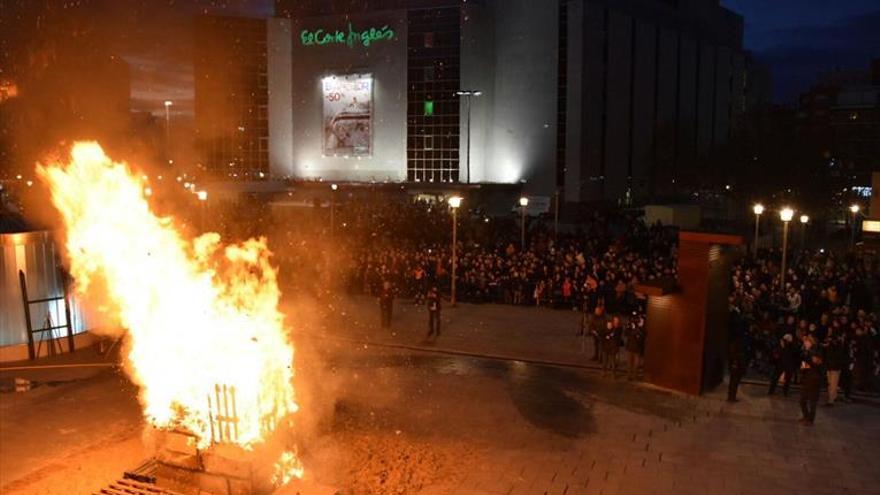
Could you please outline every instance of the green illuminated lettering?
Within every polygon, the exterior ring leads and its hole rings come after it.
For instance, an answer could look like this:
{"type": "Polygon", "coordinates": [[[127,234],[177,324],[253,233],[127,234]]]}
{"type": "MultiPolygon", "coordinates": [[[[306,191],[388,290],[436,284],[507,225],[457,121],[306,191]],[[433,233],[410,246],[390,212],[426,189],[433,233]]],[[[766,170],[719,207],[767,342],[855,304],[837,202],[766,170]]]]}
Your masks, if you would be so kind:
{"type": "Polygon", "coordinates": [[[349,21],[348,26],[348,31],[338,30],[328,31],[324,29],[319,29],[312,31],[305,29],[301,31],[300,36],[302,46],[312,46],[316,45],[321,46],[331,44],[344,44],[352,48],[357,44],[367,47],[371,46],[374,42],[386,40],[393,40],[395,36],[395,32],[387,24],[379,28],[373,27],[363,30],[357,30],[349,21]]]}

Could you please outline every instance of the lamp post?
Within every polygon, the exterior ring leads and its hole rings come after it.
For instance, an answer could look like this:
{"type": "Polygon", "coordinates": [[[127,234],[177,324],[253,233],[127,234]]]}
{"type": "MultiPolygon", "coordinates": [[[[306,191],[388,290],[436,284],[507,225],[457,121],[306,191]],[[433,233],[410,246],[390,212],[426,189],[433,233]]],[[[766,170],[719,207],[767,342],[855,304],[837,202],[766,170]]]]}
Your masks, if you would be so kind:
{"type": "Polygon", "coordinates": [[[806,249],[806,234],[807,224],[809,223],[810,219],[808,215],[800,215],[800,221],[801,225],[802,249],[806,249]]]}
{"type": "Polygon", "coordinates": [[[170,156],[170,109],[173,104],[172,100],[164,100],[165,115],[165,119],[166,149],[166,153],[170,156]]]}
{"type": "Polygon", "coordinates": [[[451,305],[455,307],[456,301],[456,292],[457,256],[457,211],[461,204],[463,198],[459,196],[454,196],[449,198],[448,202],[452,210],[452,248],[451,271],[451,305]]]}
{"type": "Polygon", "coordinates": [[[753,250],[754,256],[757,256],[757,253],[759,234],[760,215],[763,214],[765,208],[762,204],[758,203],[753,206],[753,212],[755,215],[755,233],[753,243],[753,250]]]}
{"type": "Polygon", "coordinates": [[[857,221],[858,215],[860,211],[860,205],[854,204],[849,207],[849,209],[852,214],[852,222],[851,231],[852,229],[851,238],[851,249],[854,249],[856,240],[856,235],[857,221]]]}
{"type": "Polygon", "coordinates": [[[791,208],[785,207],[780,212],[780,218],[783,223],[783,244],[781,268],[781,282],[780,287],[784,292],[785,286],[787,252],[787,244],[789,224],[793,217],[794,212],[791,208]]]}
{"type": "Polygon", "coordinates": [[[519,199],[519,203],[521,211],[521,252],[525,252],[525,240],[526,228],[525,224],[526,220],[526,208],[530,200],[526,197],[522,197],[519,199]]]}
{"type": "Polygon", "coordinates": [[[208,195],[207,191],[201,190],[196,193],[198,199],[200,203],[200,226],[203,233],[205,229],[205,213],[206,203],[208,195]]]}
{"type": "Polygon", "coordinates": [[[466,183],[470,184],[470,166],[471,144],[471,99],[474,97],[478,97],[483,93],[479,90],[461,90],[456,92],[457,96],[466,98],[467,128],[467,138],[466,161],[466,183]]]}
{"type": "Polygon", "coordinates": [[[554,239],[558,239],[559,223],[559,210],[560,192],[558,187],[555,192],[555,197],[554,220],[554,239]]]}
{"type": "Polygon", "coordinates": [[[335,236],[335,194],[338,189],[338,185],[334,183],[331,185],[330,214],[331,232],[331,236],[335,236]]]}

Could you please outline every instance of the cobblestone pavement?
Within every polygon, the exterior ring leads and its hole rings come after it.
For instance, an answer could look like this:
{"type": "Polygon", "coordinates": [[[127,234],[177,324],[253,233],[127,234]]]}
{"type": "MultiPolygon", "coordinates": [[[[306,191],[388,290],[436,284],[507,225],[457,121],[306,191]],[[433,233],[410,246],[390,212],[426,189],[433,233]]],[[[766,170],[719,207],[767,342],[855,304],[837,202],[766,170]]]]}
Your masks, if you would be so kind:
{"type": "MultiPolygon", "coordinates": [[[[499,353],[528,352],[529,332],[560,336],[577,342],[563,312],[541,324],[516,308],[480,307],[446,312],[448,328],[436,346],[449,346],[450,354],[367,344],[357,338],[384,333],[359,318],[357,310],[337,303],[331,310],[314,304],[290,306],[288,314],[297,342],[297,389],[302,410],[298,419],[304,432],[301,453],[308,474],[317,484],[344,488],[344,493],[511,494],[796,494],[880,494],[880,415],[875,407],[852,404],[820,409],[815,427],[798,426],[797,398],[766,397],[764,387],[744,387],[741,403],[727,404],[720,392],[697,398],[665,392],[636,382],[602,377],[593,369],[544,365],[520,360],[478,357],[451,353],[472,334],[509,329],[505,339],[477,339],[485,348],[469,347],[473,354],[496,349],[499,353]]],[[[133,387],[115,373],[104,371],[68,382],[58,370],[42,386],[27,393],[0,393],[0,492],[18,495],[44,493],[72,494],[84,492],[69,486],[90,487],[108,482],[145,455],[139,441],[140,420],[133,387]]],[[[395,321],[395,334],[386,332],[386,342],[421,347],[422,313],[415,310],[395,321]]],[[[580,351],[561,347],[559,352],[580,357],[580,351]]],[[[0,379],[19,373],[0,371],[0,379]]]]}
{"type": "MultiPolygon", "coordinates": [[[[594,370],[540,365],[546,361],[589,367],[592,348],[588,340],[582,349],[576,333],[579,321],[576,313],[510,307],[461,305],[444,311],[445,333],[434,343],[423,339],[424,309],[398,303],[392,331],[378,328],[375,301],[367,298],[335,302],[320,318],[307,320],[323,322],[305,330],[309,335],[336,340],[337,356],[347,347],[356,352],[400,353],[452,363],[433,366],[434,374],[419,378],[418,365],[409,364],[406,377],[440,387],[449,369],[503,369],[503,372],[474,372],[469,378],[427,398],[416,392],[415,407],[441,410],[451,407],[457,417],[484,418],[469,420],[476,431],[485,432],[498,428],[500,437],[481,443],[479,434],[471,440],[482,447],[483,462],[475,463],[462,479],[427,487],[425,493],[537,493],[594,494],[665,493],[785,494],[798,492],[880,494],[880,472],[876,467],[880,454],[880,410],[872,406],[847,404],[820,409],[816,425],[808,428],[797,423],[800,414],[797,398],[767,397],[764,386],[743,386],[740,403],[727,404],[724,389],[696,399],[621,380],[603,379],[594,370]],[[360,350],[355,342],[381,343],[386,350],[360,350]],[[479,355],[503,357],[504,361],[480,359],[479,355]],[[498,385],[508,396],[496,396],[498,385]]],[[[456,428],[449,420],[436,420],[435,428],[456,428]]],[[[393,387],[407,389],[396,379],[393,387]]]]}

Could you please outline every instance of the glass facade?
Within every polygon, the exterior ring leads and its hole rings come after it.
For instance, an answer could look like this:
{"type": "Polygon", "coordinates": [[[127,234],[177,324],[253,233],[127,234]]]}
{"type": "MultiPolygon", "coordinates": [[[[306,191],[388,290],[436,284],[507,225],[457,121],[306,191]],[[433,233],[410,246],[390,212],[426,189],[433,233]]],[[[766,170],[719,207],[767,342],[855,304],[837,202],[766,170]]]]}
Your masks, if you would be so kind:
{"type": "Polygon", "coordinates": [[[267,31],[265,20],[231,17],[202,16],[197,18],[195,63],[196,127],[199,143],[204,153],[206,169],[211,173],[224,178],[247,179],[263,178],[269,171],[267,31]]]}
{"type": "Polygon", "coordinates": [[[418,182],[455,182],[459,181],[460,105],[459,98],[456,94],[460,87],[461,6],[454,6],[409,10],[407,14],[408,28],[408,47],[407,174],[407,180],[418,182]]]}

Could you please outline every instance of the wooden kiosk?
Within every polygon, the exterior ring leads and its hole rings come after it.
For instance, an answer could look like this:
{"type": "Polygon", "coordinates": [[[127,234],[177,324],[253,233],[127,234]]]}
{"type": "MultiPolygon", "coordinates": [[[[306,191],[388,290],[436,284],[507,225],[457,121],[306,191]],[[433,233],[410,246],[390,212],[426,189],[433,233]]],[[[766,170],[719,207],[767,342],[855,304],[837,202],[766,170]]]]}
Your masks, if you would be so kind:
{"type": "Polygon", "coordinates": [[[744,239],[740,236],[682,231],[679,235],[678,264],[678,281],[667,280],[638,286],[637,291],[647,295],[647,332],[644,369],[646,381],[662,387],[697,395],[718,385],[723,381],[726,365],[728,338],[728,296],[730,292],[730,270],[732,261],[740,254],[744,239]]]}

